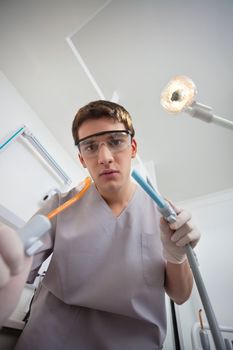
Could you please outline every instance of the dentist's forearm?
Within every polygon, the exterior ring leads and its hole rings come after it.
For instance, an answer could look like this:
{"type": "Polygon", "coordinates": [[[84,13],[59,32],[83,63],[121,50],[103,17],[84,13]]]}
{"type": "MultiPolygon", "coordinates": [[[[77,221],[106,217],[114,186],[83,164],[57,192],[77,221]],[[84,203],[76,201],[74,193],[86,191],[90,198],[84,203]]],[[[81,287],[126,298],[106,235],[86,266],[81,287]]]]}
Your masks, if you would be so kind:
{"type": "Polygon", "coordinates": [[[192,271],[191,270],[187,258],[183,263],[179,264],[175,264],[168,262],[167,261],[166,271],[165,288],[166,292],[169,296],[175,303],[180,304],[184,303],[189,297],[192,291],[193,281],[192,271]]]}

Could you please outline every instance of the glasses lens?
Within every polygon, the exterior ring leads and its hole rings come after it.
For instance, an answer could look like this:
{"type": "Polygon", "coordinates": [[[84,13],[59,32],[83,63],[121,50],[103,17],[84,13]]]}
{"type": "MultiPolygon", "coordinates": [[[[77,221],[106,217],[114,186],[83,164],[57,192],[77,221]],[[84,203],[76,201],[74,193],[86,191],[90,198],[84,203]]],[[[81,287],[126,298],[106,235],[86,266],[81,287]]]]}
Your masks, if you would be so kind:
{"type": "Polygon", "coordinates": [[[124,131],[117,131],[105,132],[97,135],[93,135],[89,137],[84,140],[79,142],[79,147],[80,153],[84,156],[89,157],[96,156],[98,153],[100,145],[105,144],[112,153],[118,152],[123,150],[127,148],[130,144],[130,140],[131,138],[130,133],[126,130],[124,131]]]}

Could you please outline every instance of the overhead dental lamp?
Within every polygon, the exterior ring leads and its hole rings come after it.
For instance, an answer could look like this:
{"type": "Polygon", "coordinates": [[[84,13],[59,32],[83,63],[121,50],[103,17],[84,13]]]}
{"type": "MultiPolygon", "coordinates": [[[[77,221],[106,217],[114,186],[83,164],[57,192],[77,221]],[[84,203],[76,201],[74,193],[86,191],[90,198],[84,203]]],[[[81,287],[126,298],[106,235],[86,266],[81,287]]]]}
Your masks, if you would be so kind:
{"type": "Polygon", "coordinates": [[[161,104],[166,111],[173,114],[179,113],[182,111],[186,112],[193,117],[200,119],[206,122],[212,122],[218,124],[227,128],[233,129],[233,122],[224,118],[217,116],[213,114],[212,108],[202,104],[196,102],[197,89],[193,81],[189,77],[181,75],[178,75],[171,79],[167,85],[164,89],[161,94],[161,104]]]}

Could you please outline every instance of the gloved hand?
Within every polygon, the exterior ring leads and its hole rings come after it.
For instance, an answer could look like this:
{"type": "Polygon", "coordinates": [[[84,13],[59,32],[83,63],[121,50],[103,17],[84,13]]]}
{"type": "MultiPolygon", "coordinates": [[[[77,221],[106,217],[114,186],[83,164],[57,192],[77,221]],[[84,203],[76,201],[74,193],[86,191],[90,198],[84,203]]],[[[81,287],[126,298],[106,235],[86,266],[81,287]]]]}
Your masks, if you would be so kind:
{"type": "Polygon", "coordinates": [[[176,208],[172,203],[172,206],[175,210],[177,214],[177,219],[175,223],[170,224],[162,217],[160,221],[161,240],[163,245],[163,252],[164,258],[168,261],[172,263],[179,264],[186,260],[186,255],[184,246],[189,243],[190,243],[192,247],[195,247],[201,236],[198,230],[193,224],[191,219],[191,215],[188,211],[176,208]]]}
{"type": "Polygon", "coordinates": [[[9,281],[11,276],[17,275],[21,272],[24,267],[25,258],[23,246],[20,239],[18,235],[14,230],[9,227],[5,225],[0,223],[0,288],[4,287],[9,281]]]}

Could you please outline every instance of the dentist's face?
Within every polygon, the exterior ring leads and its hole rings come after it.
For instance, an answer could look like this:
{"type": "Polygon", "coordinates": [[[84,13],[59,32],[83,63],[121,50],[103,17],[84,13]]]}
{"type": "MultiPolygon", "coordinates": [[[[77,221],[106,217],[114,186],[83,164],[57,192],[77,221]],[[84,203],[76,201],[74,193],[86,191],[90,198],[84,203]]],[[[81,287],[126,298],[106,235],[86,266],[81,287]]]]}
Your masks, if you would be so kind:
{"type": "Polygon", "coordinates": [[[88,141],[86,147],[90,146],[90,150],[94,149],[98,145],[98,149],[95,153],[95,155],[89,155],[85,147],[82,153],[82,147],[80,150],[79,158],[83,166],[87,168],[90,174],[93,179],[98,190],[102,195],[112,193],[112,196],[117,191],[126,189],[130,182],[131,160],[136,156],[137,146],[136,141],[131,139],[130,135],[119,133],[119,130],[125,130],[125,127],[123,123],[116,122],[105,117],[95,120],[87,120],[79,127],[79,140],[84,139],[88,141]],[[103,132],[108,132],[101,135],[88,139],[85,138],[103,132]],[[124,144],[120,148],[117,144],[124,144]],[[112,134],[115,130],[117,132],[112,134]]]}

